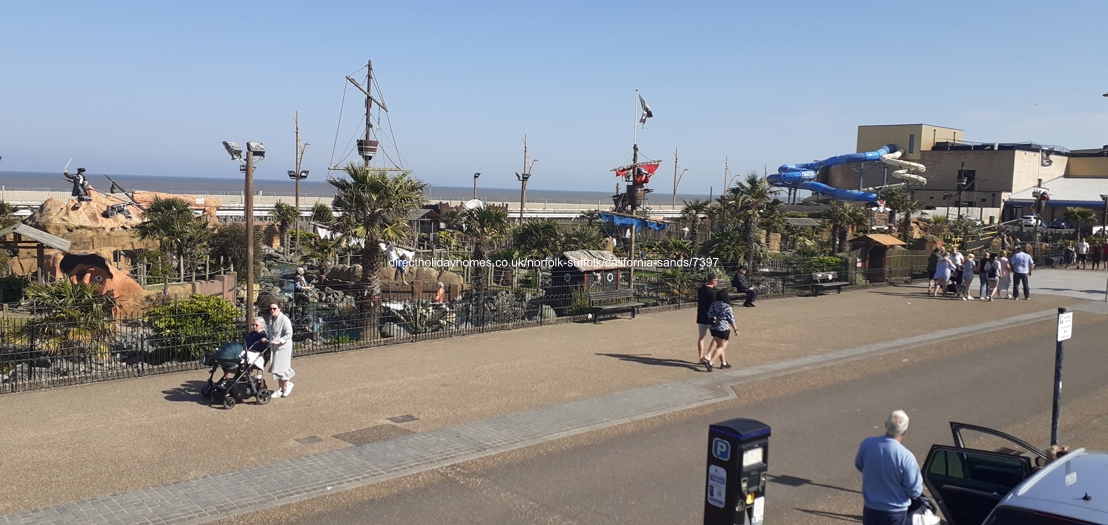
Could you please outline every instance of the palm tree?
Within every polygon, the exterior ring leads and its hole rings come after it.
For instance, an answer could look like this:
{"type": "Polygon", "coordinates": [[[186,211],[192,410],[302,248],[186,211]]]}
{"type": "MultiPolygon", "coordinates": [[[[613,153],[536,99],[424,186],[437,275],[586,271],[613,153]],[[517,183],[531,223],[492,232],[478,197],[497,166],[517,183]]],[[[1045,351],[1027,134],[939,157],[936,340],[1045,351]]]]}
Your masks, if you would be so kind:
{"type": "Polygon", "coordinates": [[[156,239],[162,250],[172,253],[178,260],[180,277],[183,281],[187,260],[194,270],[199,262],[199,255],[207,243],[211,234],[206,217],[195,215],[186,201],[178,198],[156,198],[143,213],[145,221],[137,226],[136,229],[141,239],[156,239]]]}
{"type": "Polygon", "coordinates": [[[383,242],[397,242],[405,238],[409,230],[408,216],[423,203],[426,184],[412,177],[410,170],[394,173],[387,169],[356,165],[352,163],[343,169],[348,178],[328,178],[328,182],[337,190],[333,203],[333,208],[343,214],[335,228],[352,239],[357,239],[362,246],[361,264],[362,270],[363,296],[359,302],[362,310],[376,312],[380,304],[381,280],[379,273],[384,264],[384,254],[379,245],[383,242]]]}
{"type": "Polygon", "coordinates": [[[602,250],[606,243],[606,238],[596,227],[580,226],[571,229],[563,234],[560,243],[562,251],[590,250],[602,250]]]}
{"type": "Polygon", "coordinates": [[[898,188],[887,191],[884,197],[889,208],[899,214],[902,214],[903,226],[902,230],[904,241],[910,243],[911,237],[911,218],[912,214],[922,208],[922,203],[913,199],[910,192],[898,188]]]}
{"type": "Polygon", "coordinates": [[[345,243],[345,238],[339,234],[330,239],[326,239],[322,237],[311,237],[304,245],[304,257],[313,262],[321,267],[320,280],[326,280],[328,274],[337,256],[339,250],[345,243]]]}
{"type": "Polygon", "coordinates": [[[726,201],[721,195],[720,203],[727,208],[731,208],[740,221],[741,230],[747,246],[745,263],[752,267],[757,267],[769,256],[765,246],[765,234],[762,223],[763,216],[778,214],[781,201],[775,197],[781,191],[755,172],[751,170],[744,180],[737,182],[728,192],[726,201]]]}
{"type": "Polygon", "coordinates": [[[1091,223],[1096,220],[1096,216],[1092,210],[1085,208],[1068,207],[1065,212],[1064,216],[1066,220],[1072,222],[1074,225],[1074,230],[1080,237],[1081,226],[1082,224],[1091,223]]]}
{"type": "Polygon", "coordinates": [[[49,355],[92,355],[102,359],[110,356],[109,342],[114,331],[113,312],[117,305],[116,300],[112,295],[100,292],[96,283],[71,282],[68,278],[48,283],[33,283],[25,289],[25,297],[35,315],[21,328],[21,335],[34,341],[35,346],[43,353],[49,355]]]}
{"type": "Polygon", "coordinates": [[[711,204],[709,201],[705,200],[696,199],[692,201],[683,201],[684,206],[681,211],[681,217],[682,221],[689,229],[689,240],[695,245],[699,244],[699,231],[702,220],[701,216],[705,215],[711,204]]]}
{"type": "Polygon", "coordinates": [[[549,258],[559,252],[560,247],[561,235],[557,225],[552,219],[526,222],[516,231],[514,238],[515,248],[525,256],[531,256],[543,258],[549,258]]]}
{"type": "MultiPolygon", "coordinates": [[[[488,253],[493,245],[506,237],[511,227],[505,208],[482,207],[467,210],[464,214],[463,223],[465,235],[473,241],[473,260],[478,261],[484,261],[488,259],[488,253]]],[[[474,290],[479,293],[487,290],[487,282],[486,277],[488,268],[478,267],[474,274],[474,290]]]]}
{"type": "Polygon", "coordinates": [[[274,205],[269,215],[273,217],[279,233],[281,241],[286,253],[289,253],[288,244],[288,231],[290,226],[298,223],[299,219],[299,211],[295,206],[287,204],[281,201],[277,201],[274,205]]]}
{"type": "Polygon", "coordinates": [[[334,215],[331,207],[321,202],[316,202],[311,209],[311,216],[310,220],[313,222],[328,225],[334,221],[334,215]]]}
{"type": "Polygon", "coordinates": [[[598,210],[587,210],[581,214],[578,218],[586,221],[588,226],[591,227],[600,220],[600,215],[598,210]]]}
{"type": "Polygon", "coordinates": [[[846,241],[847,233],[851,230],[868,227],[869,219],[866,210],[862,207],[840,202],[830,206],[822,212],[823,218],[831,224],[832,236],[832,253],[839,253],[841,247],[846,241]]]}

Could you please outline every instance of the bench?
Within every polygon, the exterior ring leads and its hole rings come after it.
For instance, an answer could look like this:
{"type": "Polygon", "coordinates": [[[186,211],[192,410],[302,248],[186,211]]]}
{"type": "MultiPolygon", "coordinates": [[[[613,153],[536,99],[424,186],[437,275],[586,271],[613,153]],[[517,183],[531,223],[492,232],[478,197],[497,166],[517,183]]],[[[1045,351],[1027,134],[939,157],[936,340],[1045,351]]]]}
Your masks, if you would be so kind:
{"type": "Polygon", "coordinates": [[[634,301],[634,294],[632,290],[628,289],[617,289],[615,290],[608,290],[590,291],[588,295],[593,322],[597,323],[601,314],[614,314],[623,311],[630,311],[632,319],[636,317],[637,309],[645,304],[634,301]]]}
{"type": "Polygon", "coordinates": [[[830,288],[835,288],[837,292],[841,294],[842,287],[850,283],[842,281],[838,281],[838,277],[837,272],[814,272],[812,275],[812,281],[811,285],[814,296],[818,296],[820,288],[826,290],[830,288]]]}

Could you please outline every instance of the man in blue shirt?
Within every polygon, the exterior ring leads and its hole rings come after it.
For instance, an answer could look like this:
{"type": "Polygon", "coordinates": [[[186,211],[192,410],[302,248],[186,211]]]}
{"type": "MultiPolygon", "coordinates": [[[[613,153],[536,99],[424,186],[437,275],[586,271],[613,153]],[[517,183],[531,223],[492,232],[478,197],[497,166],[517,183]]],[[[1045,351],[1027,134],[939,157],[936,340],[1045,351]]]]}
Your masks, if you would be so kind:
{"type": "Polygon", "coordinates": [[[864,475],[862,492],[864,498],[863,525],[908,525],[907,511],[912,500],[922,495],[922,477],[915,457],[901,442],[908,427],[909,418],[903,410],[895,410],[885,423],[886,435],[866,438],[860,445],[854,465],[864,475]]]}
{"type": "Polygon", "coordinates": [[[1017,253],[1010,258],[1010,264],[1012,268],[1013,278],[1013,299],[1018,300],[1020,283],[1022,283],[1025,300],[1029,300],[1029,277],[1034,267],[1034,263],[1032,257],[1024,251],[1023,246],[1016,246],[1017,253]]]}

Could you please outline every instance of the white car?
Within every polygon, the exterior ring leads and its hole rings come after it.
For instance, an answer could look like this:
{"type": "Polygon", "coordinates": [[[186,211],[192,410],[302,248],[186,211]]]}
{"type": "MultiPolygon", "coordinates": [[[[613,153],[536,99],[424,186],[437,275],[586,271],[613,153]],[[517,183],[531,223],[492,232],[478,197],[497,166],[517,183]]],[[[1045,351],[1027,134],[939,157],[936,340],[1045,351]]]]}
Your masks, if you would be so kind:
{"type": "Polygon", "coordinates": [[[1042,226],[1042,221],[1038,218],[1033,216],[1023,216],[1022,219],[1022,225],[1028,227],[1042,226]]]}

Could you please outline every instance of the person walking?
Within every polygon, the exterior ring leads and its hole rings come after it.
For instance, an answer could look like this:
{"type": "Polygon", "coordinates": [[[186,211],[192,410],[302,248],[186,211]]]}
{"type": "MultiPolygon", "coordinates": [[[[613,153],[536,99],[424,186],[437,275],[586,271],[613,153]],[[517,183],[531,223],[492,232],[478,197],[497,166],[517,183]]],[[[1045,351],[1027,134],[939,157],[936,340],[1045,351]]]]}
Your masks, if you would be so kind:
{"type": "Polygon", "coordinates": [[[1010,262],[1008,258],[1008,250],[1003,250],[998,260],[998,275],[999,279],[998,284],[998,291],[1003,290],[1003,299],[1008,299],[1011,286],[1011,280],[1012,270],[1010,262]]]}
{"type": "Polygon", "coordinates": [[[712,323],[708,315],[708,311],[712,304],[716,299],[718,277],[713,273],[709,273],[704,284],[697,291],[697,309],[696,322],[698,326],[698,338],[697,342],[698,362],[703,361],[705,354],[705,342],[709,337],[709,331],[712,323]]]}
{"type": "Polygon", "coordinates": [[[1091,250],[1091,254],[1090,258],[1092,263],[1091,268],[1095,270],[1100,269],[1102,258],[1103,260],[1103,248],[1101,244],[1097,244],[1092,246],[1091,250]]]}
{"type": "Polygon", "coordinates": [[[942,246],[937,246],[932,251],[928,258],[927,267],[927,274],[930,280],[928,290],[928,295],[933,296],[936,294],[936,284],[935,275],[937,271],[939,262],[942,257],[942,246]]]}
{"type": "Polygon", "coordinates": [[[970,293],[975,274],[976,263],[974,254],[970,253],[966,257],[962,266],[962,282],[959,287],[963,300],[972,300],[974,299],[970,293]]]}
{"type": "Polygon", "coordinates": [[[750,286],[749,276],[747,276],[748,270],[745,265],[740,265],[732,278],[731,285],[735,289],[737,293],[742,293],[746,295],[743,307],[755,307],[755,301],[758,295],[758,291],[756,287],[750,286]]]}
{"type": "Polygon", "coordinates": [[[947,294],[952,272],[954,265],[950,257],[944,253],[939,254],[941,255],[934,278],[936,282],[936,296],[938,296],[940,291],[944,298],[947,294]]]}
{"type": "Polygon", "coordinates": [[[729,340],[729,336],[733,331],[737,336],[737,329],[730,297],[726,290],[720,290],[717,294],[716,301],[712,303],[708,311],[708,316],[713,322],[710,331],[712,338],[709,348],[701,362],[710,373],[712,369],[712,362],[717,356],[720,360],[720,368],[726,369],[732,367],[726,358],[726,350],[729,340]]]}
{"type": "Polygon", "coordinates": [[[913,499],[921,498],[923,485],[919,467],[914,456],[902,443],[909,424],[909,417],[902,409],[892,412],[885,423],[886,434],[879,436],[871,436],[862,441],[855,458],[855,467],[862,475],[862,493],[864,501],[862,525],[908,525],[907,511],[913,499]]]}
{"type": "Polygon", "coordinates": [[[1069,265],[1075,264],[1076,250],[1072,242],[1069,242],[1064,246],[1063,251],[1063,268],[1068,269],[1069,265]]]}
{"type": "Polygon", "coordinates": [[[978,274],[977,279],[979,283],[979,292],[978,299],[984,299],[989,296],[988,280],[987,273],[986,263],[990,260],[991,256],[988,252],[983,252],[981,261],[977,261],[977,272],[978,274]]]}
{"type": "Polygon", "coordinates": [[[1025,300],[1029,300],[1029,278],[1035,265],[1031,256],[1025,252],[1023,246],[1017,246],[1016,252],[1009,260],[1014,278],[1012,295],[1015,300],[1019,300],[1019,288],[1022,283],[1025,300]]]}
{"type": "Polygon", "coordinates": [[[1000,264],[997,253],[992,253],[987,261],[982,265],[984,269],[983,281],[984,279],[986,287],[986,294],[981,297],[987,296],[987,301],[992,301],[997,294],[999,282],[1000,264]]]}
{"type": "Polygon", "coordinates": [[[266,319],[266,327],[267,337],[272,354],[270,362],[270,372],[278,382],[279,388],[273,393],[272,398],[289,397],[295,385],[290,380],[296,374],[291,366],[291,362],[293,346],[292,342],[293,330],[291,320],[282,312],[280,306],[274,302],[269,305],[270,317],[266,319]]]}
{"type": "Polygon", "coordinates": [[[1077,257],[1077,263],[1080,269],[1086,269],[1089,250],[1090,250],[1090,244],[1082,237],[1076,247],[1077,257]]]}

